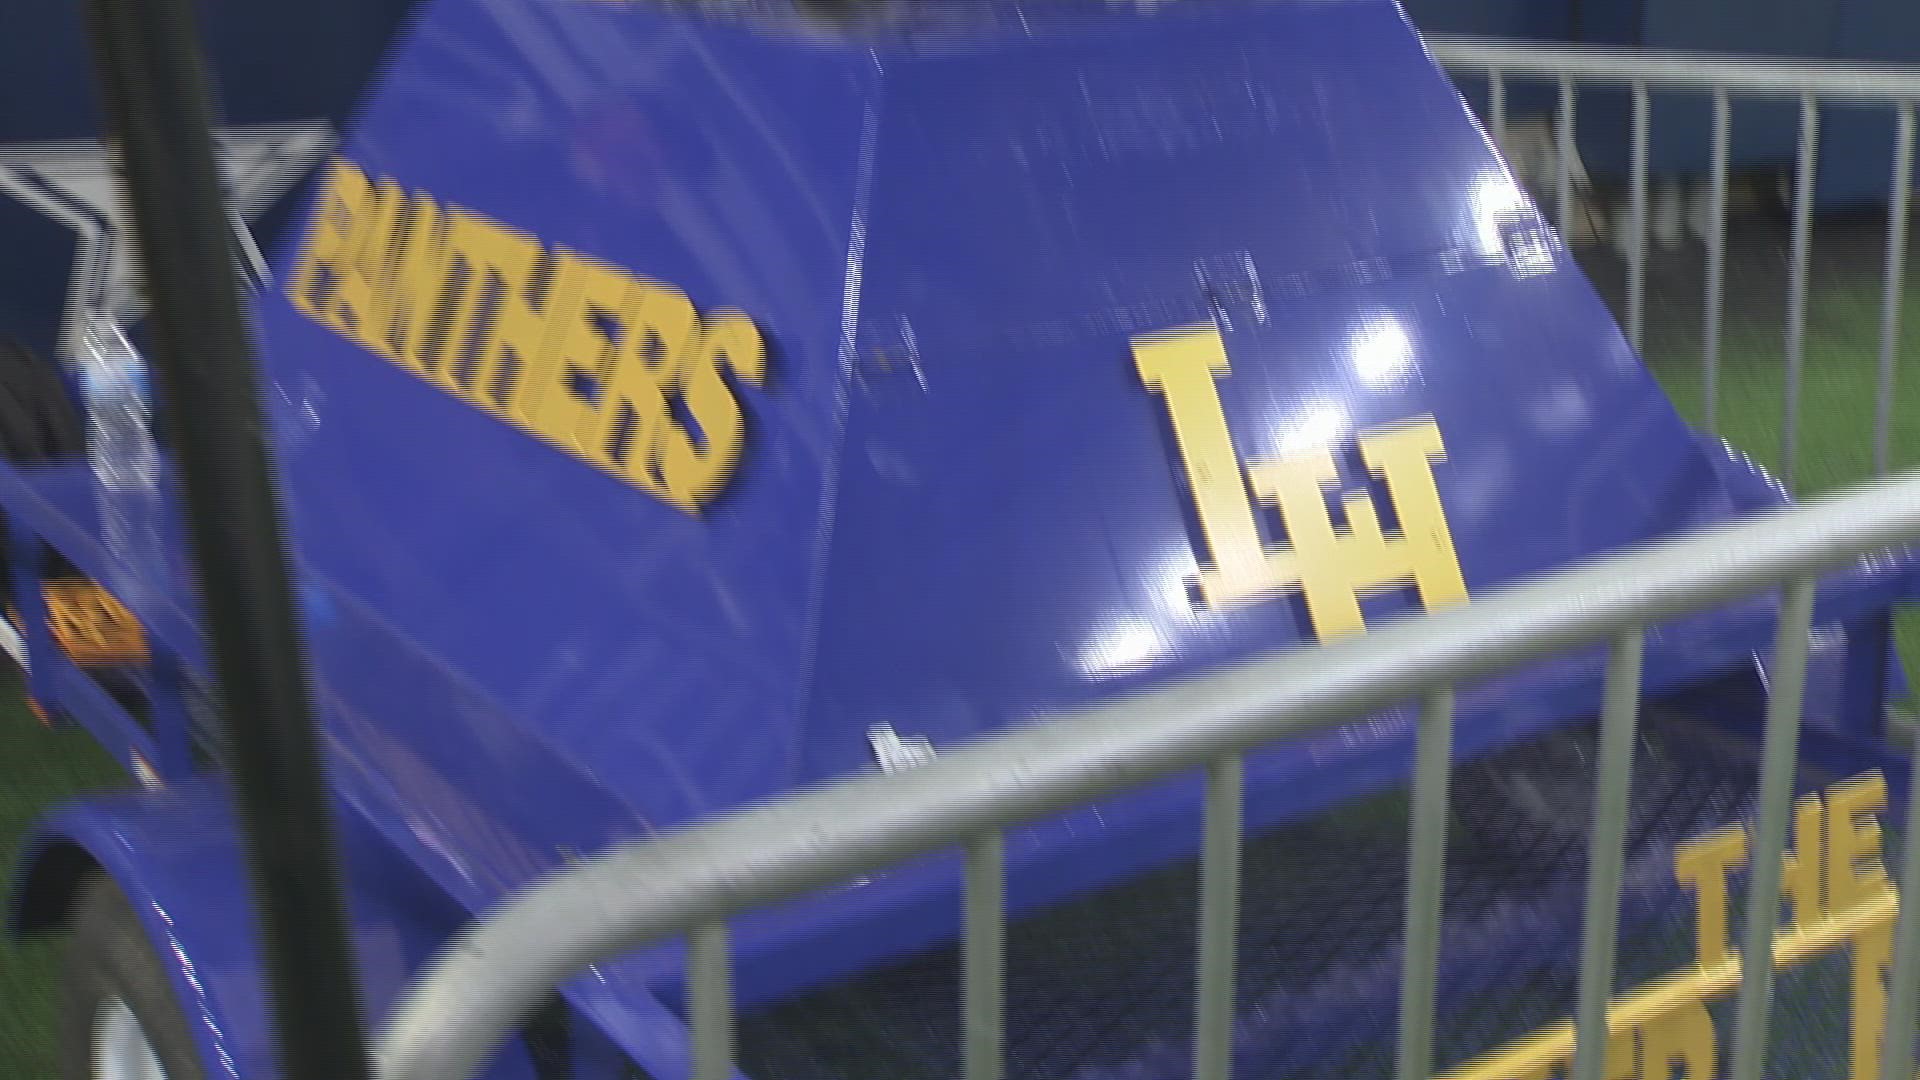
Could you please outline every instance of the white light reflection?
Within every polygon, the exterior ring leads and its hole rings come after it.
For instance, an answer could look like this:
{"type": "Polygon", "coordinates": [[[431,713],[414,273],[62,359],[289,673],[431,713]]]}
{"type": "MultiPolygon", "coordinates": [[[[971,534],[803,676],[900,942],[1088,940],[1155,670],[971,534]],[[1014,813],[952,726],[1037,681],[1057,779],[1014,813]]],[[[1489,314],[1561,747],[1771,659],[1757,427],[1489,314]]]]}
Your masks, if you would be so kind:
{"type": "Polygon", "coordinates": [[[1483,177],[1475,186],[1469,198],[1476,231],[1477,246],[1481,254],[1490,258],[1505,258],[1503,227],[1512,220],[1514,214],[1526,208],[1525,197],[1517,185],[1503,172],[1493,172],[1483,177]]]}
{"type": "Polygon", "coordinates": [[[1165,656],[1170,651],[1169,643],[1154,624],[1142,619],[1129,619],[1094,637],[1083,646],[1075,662],[1084,675],[1095,678],[1114,677],[1136,671],[1165,656]]]}
{"type": "Polygon", "coordinates": [[[1395,382],[1412,361],[1414,353],[1411,339],[1397,319],[1387,317],[1366,323],[1352,336],[1349,347],[1351,362],[1355,372],[1362,381],[1372,386],[1381,386],[1395,382]]]}
{"type": "Polygon", "coordinates": [[[1350,424],[1350,416],[1344,408],[1333,404],[1318,404],[1309,407],[1294,419],[1279,426],[1276,431],[1276,447],[1280,456],[1292,456],[1329,447],[1344,437],[1350,424]]]}
{"type": "Polygon", "coordinates": [[[1174,619],[1189,619],[1195,614],[1193,585],[1198,575],[1198,562],[1190,548],[1181,547],[1165,555],[1141,574],[1141,581],[1147,593],[1156,603],[1159,610],[1164,616],[1174,619]]]}
{"type": "Polygon", "coordinates": [[[1516,276],[1527,277],[1549,272],[1555,267],[1550,232],[1529,204],[1523,191],[1503,172],[1488,173],[1478,182],[1469,197],[1475,232],[1475,245],[1481,257],[1504,261],[1516,276]]]}
{"type": "Polygon", "coordinates": [[[1194,588],[1199,567],[1192,550],[1183,544],[1143,564],[1140,578],[1149,602],[1142,614],[1123,614],[1089,636],[1074,655],[1074,664],[1084,677],[1109,678],[1132,673],[1176,655],[1189,635],[1206,621],[1205,614],[1196,610],[1194,588]]]}

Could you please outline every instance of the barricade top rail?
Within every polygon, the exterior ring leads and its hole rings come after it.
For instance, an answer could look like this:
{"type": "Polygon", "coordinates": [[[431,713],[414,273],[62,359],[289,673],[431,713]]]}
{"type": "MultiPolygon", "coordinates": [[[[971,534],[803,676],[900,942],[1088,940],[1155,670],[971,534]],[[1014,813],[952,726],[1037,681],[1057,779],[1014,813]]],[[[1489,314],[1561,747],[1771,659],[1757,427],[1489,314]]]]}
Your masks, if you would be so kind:
{"type": "Polygon", "coordinates": [[[1493,72],[1504,75],[1626,84],[1643,83],[1655,88],[1708,90],[1721,89],[1745,94],[1816,95],[1825,98],[1882,101],[1920,99],[1920,69],[1888,65],[1799,60],[1731,54],[1657,50],[1633,50],[1430,35],[1425,38],[1429,51],[1443,66],[1493,72]]]}
{"type": "Polygon", "coordinates": [[[1369,634],[1316,649],[1292,649],[956,748],[920,769],[847,780],[653,840],[627,844],[530,888],[466,931],[433,962],[395,1010],[378,1047],[378,1074],[390,1080],[464,1077],[548,991],[588,964],[931,849],[951,845],[1268,742],[1305,734],[1542,656],[1794,580],[1805,597],[1807,576],[1920,536],[1920,470],[1572,567],[1438,613],[1395,621],[1369,634]]]}

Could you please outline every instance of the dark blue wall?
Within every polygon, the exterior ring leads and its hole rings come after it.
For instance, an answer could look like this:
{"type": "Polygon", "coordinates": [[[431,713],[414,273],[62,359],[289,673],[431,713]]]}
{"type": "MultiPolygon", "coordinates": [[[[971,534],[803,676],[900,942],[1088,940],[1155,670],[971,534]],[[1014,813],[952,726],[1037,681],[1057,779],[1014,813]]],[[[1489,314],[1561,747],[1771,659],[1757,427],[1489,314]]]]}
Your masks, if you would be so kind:
{"type": "MultiPolygon", "coordinates": [[[[1920,64],[1920,0],[1548,0],[1537,5],[1503,0],[1409,0],[1405,6],[1424,31],[1529,39],[1551,39],[1617,46],[1920,64]]],[[[1893,122],[1890,109],[1831,107],[1822,110],[1818,199],[1823,209],[1841,209],[1876,203],[1886,198],[1893,122]]],[[[1655,98],[1650,160],[1655,172],[1697,175],[1706,172],[1710,127],[1710,106],[1700,95],[1660,95],[1655,98]]],[[[1732,145],[1736,168],[1778,168],[1791,163],[1799,129],[1796,104],[1748,101],[1737,105],[1732,145]]],[[[1625,92],[1586,92],[1580,102],[1582,154],[1595,177],[1620,181],[1626,170],[1629,106],[1625,92]]],[[[1511,99],[1517,109],[1551,109],[1551,96],[1523,86],[1514,88],[1511,99]]]]}
{"type": "MultiPolygon", "coordinates": [[[[340,122],[352,108],[413,0],[327,0],[321,3],[287,3],[280,0],[200,0],[202,25],[223,123],[243,126],[324,117],[340,122]]],[[[79,0],[0,0],[0,69],[6,80],[0,94],[0,144],[97,137],[99,128],[79,0]]],[[[55,337],[74,237],[67,229],[5,198],[0,198],[0,332],[20,337],[39,348],[47,348],[55,337]]],[[[262,245],[273,242],[294,199],[263,221],[262,245]]]]}
{"type": "Polygon", "coordinates": [[[1572,0],[1402,0],[1403,7],[1422,32],[1546,40],[1571,40],[1574,33],[1574,5],[1572,0]]]}
{"type": "MultiPolygon", "coordinates": [[[[1416,25],[1429,32],[1744,52],[1762,52],[1920,63],[1920,0],[1402,0],[1416,25]]],[[[325,117],[341,122],[350,112],[415,0],[328,0],[324,3],[287,3],[280,0],[201,0],[202,22],[224,123],[255,124],[325,117]]],[[[0,95],[0,143],[90,137],[98,134],[89,66],[78,1],[0,0],[0,69],[7,81],[0,95]]],[[[0,329],[45,349],[54,337],[74,238],[66,229],[4,198],[0,203],[0,329]]],[[[1827,206],[1877,199],[1884,190],[1889,119],[1836,108],[1823,116],[1822,199],[1827,206]]],[[[1657,168],[1691,172],[1704,166],[1706,112],[1699,102],[1663,101],[1656,112],[1654,159],[1657,168]]],[[[1792,107],[1749,106],[1740,113],[1735,151],[1743,164],[1769,164],[1790,158],[1794,129],[1792,107]]],[[[1626,153],[1624,101],[1602,97],[1582,105],[1583,148],[1597,174],[1616,172],[1626,153]]],[[[296,199],[261,222],[262,243],[273,243],[296,199]]],[[[1516,90],[1516,107],[1531,100],[1516,90]]]]}

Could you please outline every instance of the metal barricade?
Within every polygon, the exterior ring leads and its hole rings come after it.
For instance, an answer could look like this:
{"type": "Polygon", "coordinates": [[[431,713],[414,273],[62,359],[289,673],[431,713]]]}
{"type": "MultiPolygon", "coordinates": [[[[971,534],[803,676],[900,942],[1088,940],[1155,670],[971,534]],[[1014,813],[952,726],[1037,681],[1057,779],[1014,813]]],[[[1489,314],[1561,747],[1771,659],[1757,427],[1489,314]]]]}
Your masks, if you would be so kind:
{"type": "MultiPolygon", "coordinates": [[[[1227,1076],[1241,851],[1242,755],[1264,743],[1311,734],[1406,701],[1423,701],[1414,770],[1397,1077],[1408,1080],[1430,1076],[1454,687],[1581,644],[1609,641],[1574,1030],[1573,1078],[1599,1080],[1606,1046],[1627,804],[1646,627],[1663,619],[1778,586],[1784,591],[1773,654],[1745,926],[1739,961],[1732,1078],[1757,1080],[1763,1067],[1781,883],[1817,573],[1884,548],[1920,539],[1920,473],[1913,473],[1575,567],[1433,615],[1400,620],[1365,636],[1316,649],[1296,649],[975,743],[912,771],[845,781],[656,840],[624,846],[527,891],[463,934],[430,967],[396,1010],[379,1045],[378,1074],[391,1080],[446,1080],[467,1075],[552,988],[587,965],[680,935],[688,940],[695,1075],[702,1080],[732,1077],[734,1025],[727,924],[729,917],[943,847],[965,847],[962,983],[964,1077],[998,1080],[1003,1062],[1004,830],[1186,768],[1206,769],[1195,995],[1194,1075],[1206,1080],[1227,1076]]],[[[1885,1031],[1913,1032],[1920,1005],[1920,922],[1906,911],[1899,920],[1885,1031]]],[[[1913,1076],[1912,1039],[1887,1039],[1884,1076],[1913,1076]]],[[[1906,831],[1905,865],[1920,865],[1920,830],[1906,831]]]]}
{"type": "Polygon", "coordinates": [[[1631,95],[1628,210],[1627,289],[1621,320],[1636,351],[1643,345],[1646,304],[1648,165],[1652,91],[1710,95],[1712,107],[1702,353],[1706,429],[1718,431],[1717,405],[1724,311],[1727,204],[1733,111],[1735,99],[1798,99],[1799,126],[1793,175],[1792,216],[1785,336],[1786,373],[1780,475],[1789,490],[1795,489],[1820,108],[1823,102],[1884,107],[1895,113],[1879,341],[1878,395],[1873,434],[1876,475],[1887,473],[1914,148],[1914,102],[1920,99],[1920,71],[1879,65],[1842,65],[1690,53],[1525,44],[1435,36],[1427,39],[1430,51],[1455,77],[1487,81],[1486,123],[1498,144],[1505,139],[1509,85],[1518,80],[1557,85],[1555,211],[1562,234],[1569,234],[1576,200],[1573,177],[1577,91],[1592,87],[1629,88],[1631,95]]]}

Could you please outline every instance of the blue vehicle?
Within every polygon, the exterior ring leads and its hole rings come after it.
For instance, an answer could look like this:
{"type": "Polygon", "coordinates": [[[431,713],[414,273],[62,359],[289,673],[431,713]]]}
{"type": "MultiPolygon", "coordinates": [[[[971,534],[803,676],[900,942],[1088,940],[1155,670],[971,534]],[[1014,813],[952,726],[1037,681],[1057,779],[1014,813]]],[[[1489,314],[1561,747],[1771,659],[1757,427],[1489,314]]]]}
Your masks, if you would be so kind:
{"type": "MultiPolygon", "coordinates": [[[[365,1014],[376,1021],[429,953],[511,891],[586,854],[863,770],[905,770],[975,736],[1282,646],[1309,647],[1582,559],[1783,502],[1781,489],[1734,451],[1685,427],[1391,0],[1121,6],[945,1],[837,17],[758,3],[706,14],[671,4],[432,0],[401,40],[256,307],[274,437],[342,840],[365,1014]]],[[[148,486],[102,486],[63,380],[21,359],[22,420],[0,479],[14,612],[34,701],[56,722],[83,724],[147,789],[68,804],[45,817],[18,870],[17,928],[75,927],[77,1073],[121,1052],[180,1076],[270,1076],[272,1048],[196,593],[165,461],[148,486]]],[[[958,860],[943,857],[765,913],[735,928],[739,997],[771,1010],[938,949],[953,936],[958,860]]],[[[679,953],[643,952],[571,983],[489,1075],[683,1075],[689,1058],[679,953]]],[[[1836,773],[1881,767],[1892,608],[1912,593],[1912,562],[1895,555],[1832,575],[1817,598],[1822,640],[1803,753],[1836,773]]],[[[1009,906],[1042,913],[1192,856],[1198,782],[1156,788],[1008,836],[1009,906]]],[[[1738,736],[1755,723],[1776,602],[1761,598],[1669,624],[1648,640],[1645,691],[1738,736]]],[[[1412,713],[1397,712],[1247,761],[1248,827],[1294,824],[1401,784],[1411,755],[1412,713]]],[[[1596,712],[1601,658],[1582,652],[1461,693],[1456,754],[1481,760],[1580,727],[1596,712]]],[[[1352,1047],[1370,1014],[1301,1008],[1296,1055],[1352,1047]]],[[[1151,1073],[1153,1058],[1089,1050],[1053,1065],[1151,1073]]],[[[848,1072],[769,1053],[758,1077],[848,1072]]],[[[1567,804],[1508,796],[1549,824],[1567,804]]]]}

